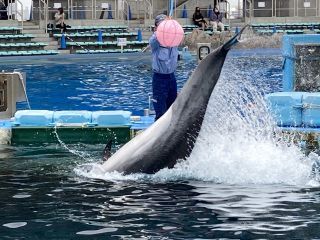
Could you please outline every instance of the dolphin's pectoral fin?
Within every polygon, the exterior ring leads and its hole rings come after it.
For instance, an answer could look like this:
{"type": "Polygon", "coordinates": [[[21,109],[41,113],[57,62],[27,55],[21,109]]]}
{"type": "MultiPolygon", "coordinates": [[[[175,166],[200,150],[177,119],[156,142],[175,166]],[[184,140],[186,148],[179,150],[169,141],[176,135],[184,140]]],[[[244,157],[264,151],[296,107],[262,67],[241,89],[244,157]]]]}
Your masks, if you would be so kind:
{"type": "Polygon", "coordinates": [[[112,139],[108,141],[104,149],[103,154],[103,158],[105,161],[108,160],[108,159],[111,155],[111,149],[112,143],[112,139]]]}

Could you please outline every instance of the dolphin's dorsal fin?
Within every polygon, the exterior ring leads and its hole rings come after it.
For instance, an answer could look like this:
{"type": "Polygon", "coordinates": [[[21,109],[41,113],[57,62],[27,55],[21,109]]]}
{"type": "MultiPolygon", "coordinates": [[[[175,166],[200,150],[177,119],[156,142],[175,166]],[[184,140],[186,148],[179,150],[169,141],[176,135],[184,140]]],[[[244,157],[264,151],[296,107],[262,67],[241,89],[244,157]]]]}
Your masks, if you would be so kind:
{"type": "Polygon", "coordinates": [[[104,149],[103,153],[103,157],[105,161],[108,160],[108,159],[111,155],[112,139],[108,141],[104,149]]]}

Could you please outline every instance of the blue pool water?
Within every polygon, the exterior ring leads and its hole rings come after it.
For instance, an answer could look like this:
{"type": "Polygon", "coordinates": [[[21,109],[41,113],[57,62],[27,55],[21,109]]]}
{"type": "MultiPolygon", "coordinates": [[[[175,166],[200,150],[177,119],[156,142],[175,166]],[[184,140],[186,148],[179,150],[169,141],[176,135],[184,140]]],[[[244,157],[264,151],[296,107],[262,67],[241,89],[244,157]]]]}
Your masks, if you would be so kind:
{"type": "MultiPolygon", "coordinates": [[[[256,119],[255,115],[260,112],[259,103],[260,95],[281,89],[281,57],[278,50],[238,50],[230,53],[226,61],[221,78],[210,103],[208,117],[192,157],[172,170],[164,170],[154,175],[137,175],[123,176],[116,173],[92,177],[82,174],[82,165],[100,163],[103,145],[77,145],[22,146],[18,147],[0,146],[0,239],[44,239],[49,240],[66,239],[319,239],[320,216],[320,186],[308,176],[309,160],[294,147],[281,146],[258,136],[268,127],[263,114],[256,119]],[[250,129],[254,125],[258,131],[250,129]]],[[[80,59],[47,58],[1,63],[0,68],[6,70],[21,69],[27,73],[27,89],[32,109],[78,109],[89,110],[128,109],[139,115],[148,105],[148,95],[151,90],[151,75],[148,58],[119,59],[93,58],[76,58],[80,59]]],[[[196,65],[196,61],[179,62],[177,76],[180,89],[196,65]]]]}
{"type": "MultiPolygon", "coordinates": [[[[151,86],[152,76],[150,65],[150,57],[137,55],[137,57],[128,59],[110,59],[103,56],[89,59],[83,58],[61,59],[61,57],[46,59],[41,59],[34,62],[26,61],[22,61],[21,64],[14,64],[1,66],[1,68],[8,71],[16,69],[27,73],[27,87],[30,104],[32,109],[69,110],[128,110],[133,112],[133,114],[143,114],[143,109],[149,108],[149,96],[152,92],[151,86]]],[[[177,71],[177,78],[178,86],[182,87],[185,80],[195,66],[195,61],[191,61],[186,64],[181,64],[177,71]]],[[[18,108],[24,108],[26,105],[20,104],[18,108]]]]}

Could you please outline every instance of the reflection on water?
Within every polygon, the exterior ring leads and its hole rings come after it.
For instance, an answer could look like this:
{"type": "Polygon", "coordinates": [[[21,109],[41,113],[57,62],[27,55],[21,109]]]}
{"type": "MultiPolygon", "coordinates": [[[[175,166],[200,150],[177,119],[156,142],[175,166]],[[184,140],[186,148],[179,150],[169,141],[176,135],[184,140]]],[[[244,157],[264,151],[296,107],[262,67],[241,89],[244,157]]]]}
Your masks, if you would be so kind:
{"type": "MultiPolygon", "coordinates": [[[[62,145],[1,147],[0,152],[0,239],[46,239],[50,240],[89,239],[315,239],[319,237],[320,189],[315,185],[311,186],[308,181],[310,166],[307,159],[294,146],[275,145],[269,135],[272,125],[271,120],[264,115],[263,94],[280,89],[281,83],[281,58],[272,56],[243,56],[235,54],[227,58],[222,77],[212,98],[206,119],[193,155],[174,169],[165,169],[154,175],[141,174],[124,176],[118,173],[100,174],[100,179],[85,177],[86,167],[99,166],[104,145],[62,145]],[[239,101],[228,101],[237,95],[239,101]],[[239,108],[237,103],[245,104],[246,108],[239,108]],[[254,95],[253,89],[260,89],[254,95]]],[[[150,82],[149,69],[144,65],[92,62],[54,66],[23,66],[31,79],[28,83],[31,105],[41,106],[45,109],[76,109],[91,110],[116,107],[130,109],[137,113],[146,106],[142,96],[147,94],[150,82]]],[[[193,62],[179,66],[180,87],[195,66],[193,62]]]]}
{"type": "MultiPolygon", "coordinates": [[[[188,179],[176,181],[156,181],[149,176],[145,176],[135,180],[108,181],[84,178],[75,174],[72,170],[75,161],[79,164],[84,161],[61,149],[52,147],[46,154],[39,147],[34,147],[27,150],[7,149],[11,157],[0,161],[0,203],[2,207],[0,214],[0,234],[5,239],[45,239],[71,239],[85,239],[89,236],[93,236],[97,239],[212,239],[220,238],[241,239],[306,239],[318,236],[320,189],[303,186],[292,186],[280,184],[258,185],[236,185],[194,181],[188,179]]],[[[98,161],[98,149],[86,149],[87,153],[92,153],[92,158],[98,161]]]]}

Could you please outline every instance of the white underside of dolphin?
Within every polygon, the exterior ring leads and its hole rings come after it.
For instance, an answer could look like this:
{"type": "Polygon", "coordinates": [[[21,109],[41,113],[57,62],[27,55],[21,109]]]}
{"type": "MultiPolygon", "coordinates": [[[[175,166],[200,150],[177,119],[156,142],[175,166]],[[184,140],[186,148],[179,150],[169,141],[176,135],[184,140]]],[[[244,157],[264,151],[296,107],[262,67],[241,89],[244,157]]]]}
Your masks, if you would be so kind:
{"type": "Polygon", "coordinates": [[[116,171],[127,174],[132,173],[154,173],[165,167],[172,168],[178,160],[187,158],[190,154],[200,130],[205,112],[212,92],[218,80],[227,54],[230,48],[236,43],[238,38],[244,29],[225,44],[217,49],[202,60],[182,89],[176,100],[166,113],[147,129],[127,143],[122,147],[101,166],[107,172],[116,171]]]}

